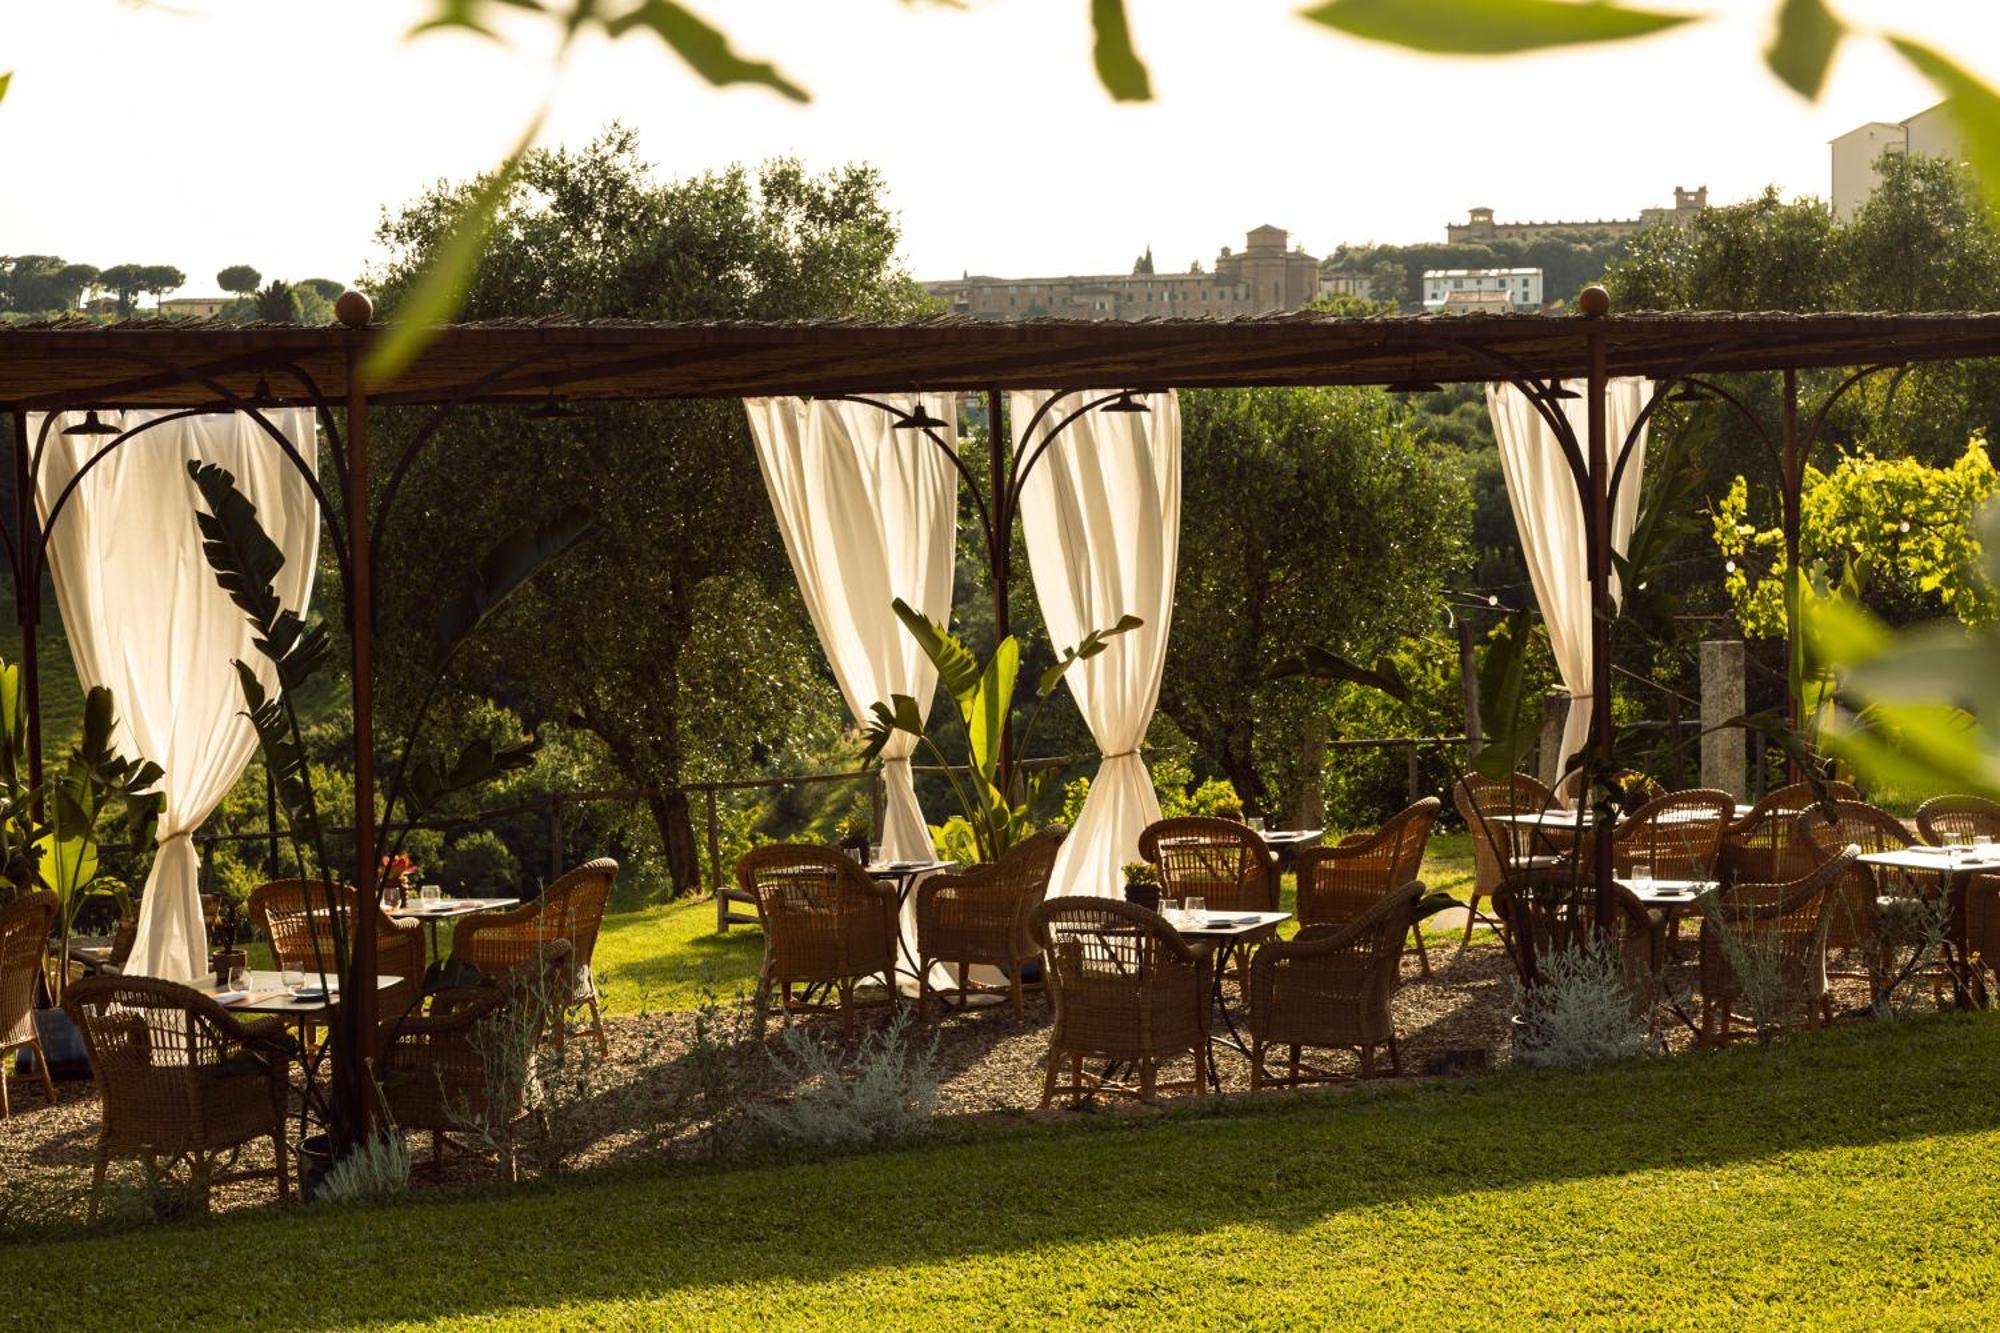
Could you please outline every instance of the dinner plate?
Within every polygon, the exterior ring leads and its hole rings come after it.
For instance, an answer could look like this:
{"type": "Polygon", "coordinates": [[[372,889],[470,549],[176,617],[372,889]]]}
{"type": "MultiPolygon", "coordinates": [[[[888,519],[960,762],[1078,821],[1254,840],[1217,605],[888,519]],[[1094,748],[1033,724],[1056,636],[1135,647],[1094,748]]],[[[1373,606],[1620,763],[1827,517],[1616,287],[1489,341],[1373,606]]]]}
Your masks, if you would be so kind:
{"type": "Polygon", "coordinates": [[[292,999],[306,1002],[324,1000],[328,994],[328,988],[309,984],[292,988],[289,992],[292,999]]]}

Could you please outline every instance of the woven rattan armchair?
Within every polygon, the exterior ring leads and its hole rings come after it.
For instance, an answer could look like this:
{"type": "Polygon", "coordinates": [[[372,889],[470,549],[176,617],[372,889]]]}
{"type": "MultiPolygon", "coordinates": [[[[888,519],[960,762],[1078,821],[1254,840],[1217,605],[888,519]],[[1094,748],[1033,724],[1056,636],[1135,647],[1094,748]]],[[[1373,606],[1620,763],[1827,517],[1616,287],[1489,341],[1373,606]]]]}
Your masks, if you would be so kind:
{"type": "Polygon", "coordinates": [[[777,844],[753,849],[736,863],[738,886],[754,900],[766,943],[758,987],[757,1009],[760,1026],[775,992],[784,1015],[827,1007],[811,998],[814,988],[834,987],[839,1007],[850,1032],[853,1027],[853,993],[858,982],[880,975],[895,996],[894,972],[899,941],[895,888],[871,879],[849,856],[829,848],[803,844],[777,844]],[[806,997],[794,998],[793,987],[806,986],[806,997]]]}
{"type": "MultiPolygon", "coordinates": [[[[1938,846],[1969,843],[1982,834],[2000,844],[2000,802],[1973,796],[1941,796],[1925,802],[1916,813],[1919,834],[1925,842],[1938,846]]],[[[1965,890],[1963,906],[1966,947],[1987,967],[2000,973],[2000,875],[1971,875],[1965,890]]]]}
{"type": "Polygon", "coordinates": [[[1476,921],[1483,920],[1497,928],[1503,928],[1499,918],[1480,912],[1480,899],[1489,899],[1508,876],[1529,867],[1533,857],[1550,866],[1561,858],[1549,848],[1537,845],[1540,840],[1501,820],[1501,816],[1540,814],[1549,809],[1554,799],[1550,789],[1530,775],[1517,773],[1502,781],[1469,772],[1453,787],[1453,802],[1472,839],[1474,858],[1474,884],[1469,903],[1463,943],[1469,944],[1476,921]]]}
{"type": "Polygon", "coordinates": [[[499,1151],[511,1177],[514,1173],[513,1131],[529,1111],[535,1086],[535,1052],[552,1016],[560,1023],[573,984],[570,942],[556,938],[533,947],[530,956],[506,974],[469,987],[448,987],[430,995],[426,1011],[402,1017],[382,1058],[379,1081],[392,1121],[404,1131],[430,1131],[434,1163],[441,1165],[449,1135],[471,1136],[499,1151]]]}
{"type": "Polygon", "coordinates": [[[1357,1049],[1363,1078],[1373,1076],[1375,1048],[1386,1045],[1392,1073],[1401,1069],[1389,1003],[1398,979],[1403,937],[1412,925],[1412,911],[1424,887],[1412,879],[1376,897],[1366,909],[1345,924],[1307,926],[1292,940],[1273,940],[1260,947],[1251,963],[1248,1028],[1251,1040],[1252,1087],[1324,1081],[1334,1075],[1301,1066],[1302,1046],[1357,1049]],[[1288,1047],[1287,1072],[1276,1076],[1266,1069],[1267,1052],[1273,1047],[1288,1047]]]}
{"type": "Polygon", "coordinates": [[[12,1114],[6,1080],[15,1062],[14,1053],[23,1048],[31,1050],[49,1104],[57,1102],[57,1094],[34,1019],[37,998],[43,982],[48,942],[59,903],[53,893],[37,892],[24,895],[0,910],[0,1119],[12,1114]]]}
{"type": "MultiPolygon", "coordinates": [[[[1419,876],[1427,841],[1442,802],[1432,796],[1412,804],[1374,831],[1352,834],[1333,847],[1314,848],[1301,853],[1296,861],[1297,917],[1303,928],[1316,925],[1344,925],[1359,918],[1389,891],[1419,876]]],[[[1430,971],[1421,931],[1413,925],[1412,934],[1424,976],[1430,971]]]]}
{"type": "Polygon", "coordinates": [[[1054,1011],[1042,1106],[1047,1108],[1060,1094],[1080,1098],[1101,1090],[1151,1101],[1161,1090],[1205,1093],[1208,1070],[1207,1025],[1212,982],[1209,958],[1189,945],[1159,914],[1129,902],[1090,896],[1069,896],[1044,902],[1031,915],[1031,927],[1041,948],[1054,1011]],[[1191,1055],[1195,1069],[1191,1081],[1163,1084],[1157,1079],[1162,1062],[1191,1055]],[[1135,1068],[1138,1086],[1084,1069],[1086,1058],[1135,1068]],[[1058,1075],[1067,1062],[1070,1080],[1065,1086],[1058,1075]]]}
{"type": "Polygon", "coordinates": [[[139,1157],[154,1177],[160,1159],[188,1161],[196,1205],[205,1208],[212,1184],[275,1177],[280,1202],[289,1197],[285,1122],[289,1068],[295,1046],[277,1019],[243,1020],[200,991],[161,979],[105,975],[79,979],[67,987],[62,1006],[82,1032],[101,1095],[102,1123],[93,1172],[90,1217],[94,1222],[110,1157],[139,1157]],[[216,1172],[216,1156],[266,1136],[271,1140],[275,1165],[270,1168],[216,1172]]]}
{"type": "Polygon", "coordinates": [[[1747,987],[1739,973],[1738,962],[1751,965],[1763,996],[1752,997],[1757,1006],[1768,1006],[1769,1012],[1753,1014],[1753,1022],[1773,1023],[1777,1013],[1787,1010],[1803,1012],[1808,1025],[1820,1026],[1830,1017],[1826,967],[1827,930],[1837,884],[1850,868],[1858,849],[1849,846],[1793,882],[1782,884],[1740,883],[1722,888],[1705,906],[1700,937],[1701,1035],[1704,1044],[1726,1043],[1730,1039],[1736,1001],[1745,998],[1747,987]]]}
{"type": "MultiPolygon", "coordinates": [[[[1871,866],[1855,863],[1848,865],[1833,889],[1826,945],[1829,950],[1860,950],[1864,958],[1867,975],[1878,984],[1884,980],[1890,964],[1878,898],[1915,896],[1925,890],[1894,870],[1878,875],[1871,866]]],[[[1834,858],[1851,845],[1860,854],[1894,851],[1910,846],[1915,840],[1897,817],[1860,801],[1835,801],[1832,816],[1817,806],[1802,811],[1796,822],[1797,835],[1823,860],[1834,858]]]]}
{"type": "MultiPolygon", "coordinates": [[[[1819,795],[1809,783],[1794,783],[1771,792],[1758,801],[1745,816],[1730,823],[1717,858],[1716,876],[1724,885],[1740,882],[1764,884],[1787,883],[1806,875],[1821,859],[1817,851],[1798,836],[1797,817],[1818,802],[1819,795]]],[[[1858,792],[1846,782],[1829,781],[1822,784],[1829,800],[1858,800],[1858,792]]]]}
{"type": "Polygon", "coordinates": [[[1207,910],[1221,912],[1277,911],[1279,892],[1275,861],[1267,844],[1257,833],[1237,821],[1208,817],[1184,817],[1156,821],[1141,832],[1138,845],[1141,858],[1159,867],[1162,898],[1204,897],[1207,910]]]}
{"type": "MultiPolygon", "coordinates": [[[[506,911],[479,914],[462,920],[454,931],[452,959],[488,976],[504,975],[539,958],[540,947],[554,940],[568,941],[573,975],[568,1012],[587,1008],[601,1052],[609,1054],[608,1040],[601,1017],[591,966],[594,948],[619,865],[614,859],[598,858],[566,872],[533,900],[506,911]]],[[[559,1041],[567,1030],[567,1012],[551,1027],[559,1041]]]]}
{"type": "MultiPolygon", "coordinates": [[[[1495,909],[1505,928],[1504,937],[1522,985],[1531,989],[1539,982],[1539,959],[1548,954],[1583,946],[1595,937],[1597,891],[1588,876],[1569,866],[1522,870],[1503,883],[1494,896],[1495,909]]],[[[1635,1014],[1650,1015],[1659,996],[1666,949],[1666,913],[1646,905],[1622,884],[1611,884],[1612,939],[1621,959],[1624,979],[1635,1014]]]]}
{"type": "MultiPolygon", "coordinates": [[[[275,967],[313,973],[333,970],[335,963],[326,885],[319,881],[294,879],[268,882],[252,890],[247,900],[251,921],[269,942],[275,967]]],[[[378,909],[375,914],[377,926],[377,975],[400,978],[395,984],[379,991],[378,1010],[386,1026],[421,1002],[427,955],[422,926],[417,921],[397,921],[378,909]]],[[[335,890],[351,950],[356,891],[344,884],[335,890]]]]}
{"type": "Polygon", "coordinates": [[[1650,799],[1615,828],[1612,834],[1613,873],[1624,874],[1635,864],[1647,863],[1654,879],[1702,881],[1712,879],[1723,834],[1733,819],[1734,799],[1728,792],[1712,789],[1689,789],[1650,799]]]}
{"type": "Polygon", "coordinates": [[[1028,925],[1031,914],[1043,902],[1064,829],[1055,826],[1029,837],[995,861],[963,871],[940,873],[926,878],[915,890],[916,943],[918,958],[919,1018],[927,1016],[932,964],[956,964],[959,999],[984,988],[969,983],[968,966],[984,964],[1002,969],[1008,977],[1007,988],[1017,1016],[1024,1014],[1023,966],[1040,956],[1040,947],[1028,925]]]}

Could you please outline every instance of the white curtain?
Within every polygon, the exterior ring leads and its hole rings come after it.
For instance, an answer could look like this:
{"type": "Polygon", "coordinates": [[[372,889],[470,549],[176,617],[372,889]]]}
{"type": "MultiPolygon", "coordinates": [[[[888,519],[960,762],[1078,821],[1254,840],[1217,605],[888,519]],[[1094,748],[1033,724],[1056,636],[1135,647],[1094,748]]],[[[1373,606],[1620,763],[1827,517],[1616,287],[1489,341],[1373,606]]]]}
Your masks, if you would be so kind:
{"type": "MultiPolygon", "coordinates": [[[[1558,671],[1570,699],[1555,772],[1566,773],[1569,759],[1587,744],[1592,706],[1592,638],[1585,519],[1574,478],[1554,431],[1525,394],[1511,383],[1488,383],[1486,393],[1510,501],[1535,596],[1546,625],[1558,671]]],[[[1621,449],[1651,394],[1651,380],[1635,377],[1611,378],[1606,387],[1607,454],[1615,475],[1621,449]]],[[[1636,518],[1644,467],[1647,431],[1642,427],[1626,463],[1611,515],[1611,543],[1619,555],[1625,554],[1636,518]]],[[[1558,402],[1588,460],[1588,382],[1574,379],[1563,386],[1577,395],[1558,402]]],[[[1614,606],[1622,594],[1615,570],[1610,578],[1614,606]]]]}
{"type": "MultiPolygon", "coordinates": [[[[922,431],[894,429],[892,413],[868,404],[783,397],[745,400],[757,458],[803,600],[851,714],[865,724],[874,704],[904,693],[928,711],[937,685],[935,668],[891,608],[898,597],[944,626],[951,613],[957,513],[957,473],[951,462],[922,431]]],[[[882,751],[886,810],[880,841],[886,860],[928,860],[935,854],[910,770],[915,738],[898,731],[882,751]]],[[[957,446],[956,403],[948,396],[927,400],[926,407],[949,423],[936,432],[955,453],[957,446]]],[[[906,395],[884,395],[879,400],[906,411],[917,401],[906,395]]]]}
{"type": "MultiPolygon", "coordinates": [[[[1034,465],[1022,492],[1022,517],[1034,585],[1050,638],[1058,652],[1129,614],[1143,619],[1143,627],[1112,638],[1102,654],[1072,667],[1064,678],[1103,757],[1083,808],[1059,852],[1048,893],[1119,896],[1122,864],[1137,859],[1138,835],[1161,816],[1150,776],[1139,751],[1156,708],[1171,623],[1178,554],[1180,509],[1180,415],[1175,394],[1146,395],[1144,413],[1088,411],[1061,431],[1034,465]]],[[[1018,445],[1024,463],[1071,410],[1105,395],[1091,392],[1067,394],[1018,445]]],[[[1049,395],[1045,391],[1009,394],[1012,419],[1020,430],[1049,395]]]]}
{"type": "MultiPolygon", "coordinates": [[[[267,433],[246,415],[225,413],[182,418],[149,428],[121,445],[86,474],[50,529],[50,570],[76,670],[85,688],[104,685],[113,692],[119,722],[114,742],[127,757],[149,759],[164,768],[158,850],[145,890],[128,972],[187,981],[207,971],[207,942],[199,898],[198,859],[190,838],[246,769],[256,745],[232,661],[252,664],[267,691],[277,691],[276,669],[255,649],[249,624],[217,582],[202,552],[194,513],[200,500],[185,467],[190,459],[220,465],[232,473],[286,560],[274,583],[284,606],[303,613],[311,596],[319,533],[319,514],[306,482],[267,433]]],[[[64,489],[111,436],[62,434],[79,416],[67,413],[50,428],[35,497],[44,522],[64,489]]],[[[311,468],[318,464],[314,414],[305,408],[264,411],[311,468]]],[[[123,430],[166,415],[159,411],[99,412],[100,421],[123,430]]],[[[41,436],[41,414],[28,419],[29,439],[41,436]]]]}

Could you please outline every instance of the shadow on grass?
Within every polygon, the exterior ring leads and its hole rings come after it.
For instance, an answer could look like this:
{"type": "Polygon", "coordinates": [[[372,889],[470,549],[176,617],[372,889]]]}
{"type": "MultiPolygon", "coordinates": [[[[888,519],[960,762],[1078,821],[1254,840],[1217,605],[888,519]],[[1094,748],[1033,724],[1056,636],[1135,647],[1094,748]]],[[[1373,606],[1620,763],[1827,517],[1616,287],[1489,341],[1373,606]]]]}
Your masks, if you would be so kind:
{"type": "Polygon", "coordinates": [[[1586,1074],[1511,1074],[1447,1085],[1388,1087],[1332,1099],[1276,1100],[1210,1113],[1102,1120],[1001,1134],[964,1133],[945,1142],[818,1161],[754,1158],[727,1167],[619,1172],[503,1191],[433,1196],[383,1208],[266,1215],[20,1248],[0,1262],[16,1302],[60,1316],[79,1297],[74,1275],[89,1272],[90,1322],[198,1320],[211,1293],[225,1291],[236,1314],[323,1326],[418,1318],[466,1319],[589,1301],[718,1299],[736,1286],[816,1282],[897,1266],[1044,1254],[1071,1242],[1128,1241],[1140,1263],[1147,1240],[1241,1225],[1293,1232],[1349,1210],[1414,1204],[1655,1170],[1720,1168],[1793,1154],[1973,1133],[2000,1127],[2000,1092],[1988,1074],[2000,1052],[2000,1020],[1973,1014],[1796,1038],[1775,1048],[1643,1062],[1586,1074]]]}

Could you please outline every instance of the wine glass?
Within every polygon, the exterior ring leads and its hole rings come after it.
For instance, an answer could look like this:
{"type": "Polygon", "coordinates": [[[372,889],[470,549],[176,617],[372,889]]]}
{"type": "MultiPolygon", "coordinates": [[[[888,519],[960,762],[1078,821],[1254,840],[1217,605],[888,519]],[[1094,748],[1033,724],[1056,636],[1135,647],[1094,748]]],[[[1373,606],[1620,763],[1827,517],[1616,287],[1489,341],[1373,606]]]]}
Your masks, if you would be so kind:
{"type": "Polygon", "coordinates": [[[1162,916],[1169,924],[1178,925],[1180,921],[1180,902],[1177,898],[1161,897],[1159,904],[1159,911],[1162,916]]]}
{"type": "Polygon", "coordinates": [[[245,964],[236,964],[230,968],[228,978],[228,990],[242,992],[249,990],[249,970],[245,964]]]}
{"type": "Polygon", "coordinates": [[[1184,911],[1191,923],[1199,924],[1206,909],[1205,896],[1189,896],[1184,899],[1184,911]]]}

